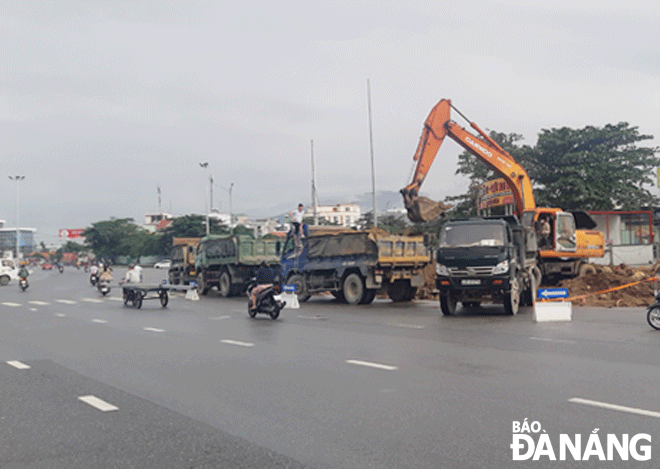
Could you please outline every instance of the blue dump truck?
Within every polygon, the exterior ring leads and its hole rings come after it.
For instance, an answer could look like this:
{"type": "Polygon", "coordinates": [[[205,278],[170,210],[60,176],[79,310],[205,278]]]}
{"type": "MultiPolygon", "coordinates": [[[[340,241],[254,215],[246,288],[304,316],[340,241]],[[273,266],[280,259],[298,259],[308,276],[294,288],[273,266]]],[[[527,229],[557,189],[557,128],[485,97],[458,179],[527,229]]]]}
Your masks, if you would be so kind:
{"type": "Polygon", "coordinates": [[[299,302],[304,302],[314,293],[329,292],[339,300],[351,304],[368,304],[372,302],[377,292],[383,288],[393,301],[408,301],[414,298],[418,287],[424,284],[424,269],[431,260],[431,256],[424,244],[423,236],[414,236],[392,235],[382,230],[374,229],[366,231],[342,230],[335,231],[328,229],[319,228],[313,231],[296,246],[293,238],[288,237],[283,246],[280,266],[281,270],[281,277],[285,283],[295,285],[299,302]]]}

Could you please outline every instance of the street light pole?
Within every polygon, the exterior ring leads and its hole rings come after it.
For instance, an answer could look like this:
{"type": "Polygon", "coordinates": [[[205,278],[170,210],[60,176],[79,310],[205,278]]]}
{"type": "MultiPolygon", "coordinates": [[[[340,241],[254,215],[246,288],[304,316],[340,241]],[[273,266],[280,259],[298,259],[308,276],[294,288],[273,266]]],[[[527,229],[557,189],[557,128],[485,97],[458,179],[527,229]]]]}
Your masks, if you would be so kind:
{"type": "Polygon", "coordinates": [[[17,176],[19,175],[13,177],[9,175],[9,179],[16,181],[16,244],[16,259],[17,265],[20,257],[19,238],[20,229],[19,226],[19,182],[25,178],[25,176],[17,176]]]}

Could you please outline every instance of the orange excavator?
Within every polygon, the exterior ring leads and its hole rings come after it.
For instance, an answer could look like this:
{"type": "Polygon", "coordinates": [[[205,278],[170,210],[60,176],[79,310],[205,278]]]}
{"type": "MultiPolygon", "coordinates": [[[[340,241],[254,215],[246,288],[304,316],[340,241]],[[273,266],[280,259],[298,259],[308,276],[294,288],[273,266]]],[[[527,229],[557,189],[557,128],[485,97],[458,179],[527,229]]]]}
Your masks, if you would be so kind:
{"type": "Polygon", "coordinates": [[[425,122],[423,131],[414,158],[417,163],[412,182],[401,190],[409,219],[414,222],[430,221],[451,207],[418,195],[419,190],[445,137],[449,137],[505,179],[513,195],[515,212],[525,227],[536,232],[538,244],[538,263],[543,275],[549,277],[574,277],[594,268],[586,264],[590,257],[603,257],[605,251],[604,234],[594,230],[596,223],[585,211],[565,212],[558,208],[536,208],[531,181],[523,167],[508,153],[474,123],[469,120],[452,105],[450,100],[443,99],[433,108],[425,122]],[[450,112],[452,108],[479,134],[475,135],[451,120],[450,112]]]}

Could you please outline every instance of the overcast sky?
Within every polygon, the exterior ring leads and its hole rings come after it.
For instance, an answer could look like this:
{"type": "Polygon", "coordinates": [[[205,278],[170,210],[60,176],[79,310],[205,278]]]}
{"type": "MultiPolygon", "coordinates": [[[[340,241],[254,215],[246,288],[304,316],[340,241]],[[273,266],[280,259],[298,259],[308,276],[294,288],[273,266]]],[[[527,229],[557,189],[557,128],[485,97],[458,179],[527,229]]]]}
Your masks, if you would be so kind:
{"type": "MultiPolygon", "coordinates": [[[[439,99],[447,98],[481,128],[524,135],[524,144],[534,145],[541,129],[606,125],[624,121],[655,137],[648,146],[660,145],[660,1],[648,1],[390,1],[18,1],[0,1],[0,216],[13,228],[16,218],[16,185],[7,175],[26,175],[19,188],[20,225],[37,228],[37,240],[56,244],[58,228],[84,228],[102,219],[131,217],[141,224],[145,213],[158,211],[158,184],[162,193],[162,210],[178,215],[205,212],[209,172],[214,175],[213,206],[229,212],[229,186],[233,183],[233,210],[255,216],[275,216],[311,199],[311,144],[313,140],[320,203],[346,202],[371,191],[371,175],[367,79],[370,83],[376,190],[397,191],[409,182],[413,157],[425,118],[439,99]],[[198,164],[209,161],[206,171],[198,164]]],[[[421,191],[437,200],[466,191],[466,181],[454,175],[460,147],[448,139],[442,147],[421,191]]]]}

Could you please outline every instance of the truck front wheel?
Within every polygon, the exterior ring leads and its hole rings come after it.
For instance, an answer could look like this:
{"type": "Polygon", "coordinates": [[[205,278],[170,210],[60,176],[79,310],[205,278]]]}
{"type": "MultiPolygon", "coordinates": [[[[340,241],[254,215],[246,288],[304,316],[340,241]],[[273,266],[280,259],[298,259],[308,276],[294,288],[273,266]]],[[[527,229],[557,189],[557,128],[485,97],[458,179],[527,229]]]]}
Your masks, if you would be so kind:
{"type": "Polygon", "coordinates": [[[205,282],[203,273],[200,272],[197,277],[197,288],[198,294],[205,295],[208,293],[209,288],[207,287],[205,282]]]}
{"type": "Polygon", "coordinates": [[[223,271],[220,276],[219,283],[219,291],[222,297],[230,297],[232,294],[232,287],[231,278],[229,272],[223,271]]]}
{"type": "Polygon", "coordinates": [[[456,315],[457,305],[457,301],[454,295],[451,294],[451,292],[446,292],[448,293],[440,294],[440,307],[443,314],[447,316],[452,316],[456,315]]]}
{"type": "Polygon", "coordinates": [[[505,294],[503,300],[504,307],[506,314],[511,315],[516,315],[518,312],[520,304],[520,299],[521,293],[520,282],[517,276],[514,276],[511,280],[510,287],[510,291],[505,294]]]}
{"type": "Polygon", "coordinates": [[[351,273],[344,279],[343,286],[342,290],[347,303],[354,305],[359,304],[362,300],[365,290],[364,282],[360,276],[356,273],[351,273]]]}
{"type": "Polygon", "coordinates": [[[296,292],[299,302],[304,302],[308,300],[311,295],[307,291],[305,281],[302,275],[296,274],[290,276],[286,283],[296,285],[296,292]]]}

